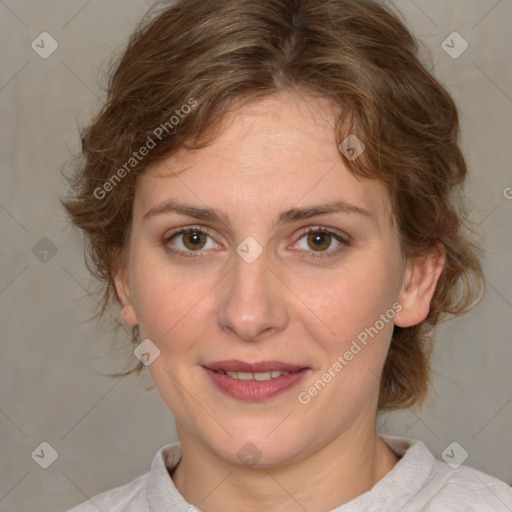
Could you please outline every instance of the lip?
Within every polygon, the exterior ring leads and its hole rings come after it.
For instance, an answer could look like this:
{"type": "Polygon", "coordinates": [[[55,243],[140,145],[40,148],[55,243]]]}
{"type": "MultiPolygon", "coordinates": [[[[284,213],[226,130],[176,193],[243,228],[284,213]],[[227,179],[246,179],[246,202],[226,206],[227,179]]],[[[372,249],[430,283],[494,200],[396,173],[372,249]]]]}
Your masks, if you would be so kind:
{"type": "Polygon", "coordinates": [[[307,374],[311,373],[312,369],[277,361],[266,361],[251,363],[235,360],[212,362],[202,366],[205,371],[218,389],[233,398],[246,401],[259,402],[270,399],[288,390],[299,383],[307,374]],[[271,370],[292,372],[290,374],[264,381],[249,380],[249,381],[235,379],[221,372],[223,371],[246,372],[256,373],[257,372],[267,372],[271,370]]]}

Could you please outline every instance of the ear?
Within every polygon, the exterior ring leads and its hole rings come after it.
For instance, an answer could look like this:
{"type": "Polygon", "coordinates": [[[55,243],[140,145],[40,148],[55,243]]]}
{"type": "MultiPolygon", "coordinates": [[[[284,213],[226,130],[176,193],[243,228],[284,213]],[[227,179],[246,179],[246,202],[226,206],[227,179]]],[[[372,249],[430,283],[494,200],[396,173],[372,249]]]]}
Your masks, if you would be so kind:
{"type": "Polygon", "coordinates": [[[123,321],[130,325],[134,326],[138,324],[136,314],[131,302],[131,292],[126,269],[124,266],[122,269],[118,271],[114,277],[114,282],[116,293],[122,307],[122,317],[123,321]]]}
{"type": "Polygon", "coordinates": [[[409,262],[404,273],[404,279],[398,301],[402,306],[402,309],[396,314],[394,324],[400,327],[408,327],[419,324],[426,318],[430,310],[430,304],[445,262],[445,249],[442,244],[438,244],[427,256],[418,257],[409,262]]]}

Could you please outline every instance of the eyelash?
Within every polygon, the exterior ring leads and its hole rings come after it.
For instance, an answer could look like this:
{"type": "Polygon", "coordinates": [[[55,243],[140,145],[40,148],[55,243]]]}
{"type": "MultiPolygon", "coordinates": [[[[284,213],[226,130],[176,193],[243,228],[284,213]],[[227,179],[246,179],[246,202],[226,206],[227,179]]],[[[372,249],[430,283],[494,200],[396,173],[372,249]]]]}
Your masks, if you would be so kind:
{"type": "MultiPolygon", "coordinates": [[[[305,236],[311,233],[319,233],[332,235],[334,239],[342,245],[336,249],[327,251],[313,252],[315,251],[304,251],[307,252],[312,252],[313,254],[305,257],[315,259],[328,258],[336,256],[344,247],[349,245],[349,241],[340,235],[324,227],[318,226],[320,227],[311,227],[304,230],[300,235],[297,241],[301,240],[305,236]]],[[[165,237],[164,243],[167,248],[175,254],[181,257],[202,257],[206,251],[184,251],[170,247],[167,245],[173,238],[185,233],[191,233],[191,232],[203,234],[211,238],[209,233],[201,227],[195,226],[189,226],[178,230],[165,237]]]]}

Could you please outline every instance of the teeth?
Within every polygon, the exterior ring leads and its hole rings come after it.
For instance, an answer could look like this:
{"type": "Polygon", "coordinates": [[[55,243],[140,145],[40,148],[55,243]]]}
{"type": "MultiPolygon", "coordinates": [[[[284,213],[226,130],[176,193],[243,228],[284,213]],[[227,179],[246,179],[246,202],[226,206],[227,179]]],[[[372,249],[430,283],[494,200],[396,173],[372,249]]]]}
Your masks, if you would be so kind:
{"type": "Polygon", "coordinates": [[[253,374],[254,379],[258,381],[266,381],[271,379],[271,372],[259,372],[253,374]]]}
{"type": "Polygon", "coordinates": [[[248,372],[238,372],[238,376],[236,377],[240,380],[244,380],[246,381],[248,380],[252,380],[253,378],[252,374],[248,372]]]}
{"type": "Polygon", "coordinates": [[[235,379],[240,380],[249,381],[247,380],[266,381],[282,376],[288,375],[292,372],[286,371],[279,371],[257,372],[253,373],[249,372],[240,372],[226,371],[225,373],[229,376],[235,379]]]}

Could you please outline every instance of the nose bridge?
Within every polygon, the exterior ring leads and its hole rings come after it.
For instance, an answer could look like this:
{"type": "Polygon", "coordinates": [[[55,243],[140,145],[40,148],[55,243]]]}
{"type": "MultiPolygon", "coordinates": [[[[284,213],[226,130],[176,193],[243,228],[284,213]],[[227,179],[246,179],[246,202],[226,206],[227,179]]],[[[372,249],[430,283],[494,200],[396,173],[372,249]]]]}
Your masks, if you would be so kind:
{"type": "Polygon", "coordinates": [[[278,332],[286,327],[288,319],[282,286],[269,267],[271,262],[266,251],[253,238],[249,237],[237,246],[233,264],[233,269],[228,278],[218,312],[218,320],[221,328],[247,341],[256,340],[272,332],[278,332]]]}

